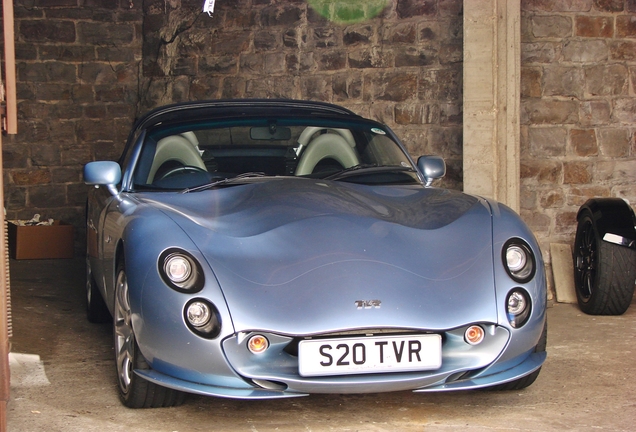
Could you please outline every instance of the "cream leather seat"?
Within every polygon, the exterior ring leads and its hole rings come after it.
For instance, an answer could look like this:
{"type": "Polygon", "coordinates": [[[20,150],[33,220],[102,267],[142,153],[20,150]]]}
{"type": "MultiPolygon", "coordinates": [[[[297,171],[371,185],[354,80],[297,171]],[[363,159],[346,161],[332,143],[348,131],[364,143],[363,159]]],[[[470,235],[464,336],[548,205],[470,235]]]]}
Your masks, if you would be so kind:
{"type": "Polygon", "coordinates": [[[306,149],[302,154],[294,175],[299,176],[311,174],[318,163],[325,159],[332,159],[338,162],[344,168],[348,168],[359,164],[359,160],[355,151],[349,143],[339,134],[327,133],[318,136],[310,142],[306,149]]]}
{"type": "Polygon", "coordinates": [[[205,165],[198,151],[191,141],[180,135],[172,135],[164,138],[158,141],[153,162],[148,177],[147,183],[150,184],[155,180],[155,176],[160,167],[167,162],[173,161],[185,166],[192,166],[206,171],[205,165]]]}

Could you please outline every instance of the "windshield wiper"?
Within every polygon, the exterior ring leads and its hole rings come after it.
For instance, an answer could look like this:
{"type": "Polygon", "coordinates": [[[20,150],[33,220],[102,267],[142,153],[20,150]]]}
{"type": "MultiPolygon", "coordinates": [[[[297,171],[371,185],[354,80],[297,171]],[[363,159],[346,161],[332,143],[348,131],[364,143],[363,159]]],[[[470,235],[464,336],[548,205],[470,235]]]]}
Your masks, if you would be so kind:
{"type": "Polygon", "coordinates": [[[246,172],[248,173],[243,173],[236,176],[215,181],[203,185],[185,189],[180,192],[183,193],[195,192],[212,188],[220,186],[233,184],[235,183],[239,183],[244,180],[254,178],[267,177],[266,173],[260,172],[246,172]]]}
{"type": "Polygon", "coordinates": [[[360,164],[345,169],[325,177],[324,180],[337,180],[355,175],[382,172],[416,172],[413,168],[409,166],[388,165],[366,164],[360,164]]]}

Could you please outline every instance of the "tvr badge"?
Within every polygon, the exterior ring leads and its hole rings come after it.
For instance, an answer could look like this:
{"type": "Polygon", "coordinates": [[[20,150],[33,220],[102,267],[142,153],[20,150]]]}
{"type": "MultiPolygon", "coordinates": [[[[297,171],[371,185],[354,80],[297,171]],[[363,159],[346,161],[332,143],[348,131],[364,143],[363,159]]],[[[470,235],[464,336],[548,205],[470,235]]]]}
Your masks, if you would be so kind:
{"type": "Polygon", "coordinates": [[[354,302],[358,310],[359,309],[363,309],[380,308],[381,304],[381,300],[357,300],[354,302]]]}

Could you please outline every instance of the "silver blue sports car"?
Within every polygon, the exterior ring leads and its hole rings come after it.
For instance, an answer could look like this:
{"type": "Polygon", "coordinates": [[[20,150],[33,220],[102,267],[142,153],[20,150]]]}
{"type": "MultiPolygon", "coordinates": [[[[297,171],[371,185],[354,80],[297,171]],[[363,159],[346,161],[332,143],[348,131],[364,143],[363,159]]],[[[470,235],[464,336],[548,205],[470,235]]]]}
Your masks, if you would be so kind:
{"type": "Polygon", "coordinates": [[[546,357],[546,283],[540,250],[530,230],[513,211],[497,202],[430,185],[446,173],[445,162],[437,156],[421,156],[415,164],[393,132],[386,126],[332,104],[287,100],[229,100],[185,103],[158,108],[135,122],[120,160],[91,162],[85,166],[84,178],[90,189],[87,206],[87,313],[90,321],[112,321],[120,397],[129,408],[178,405],[186,393],[245,399],[294,397],[317,393],[355,393],[412,390],[418,392],[487,388],[522,390],[534,382],[546,357]]]}

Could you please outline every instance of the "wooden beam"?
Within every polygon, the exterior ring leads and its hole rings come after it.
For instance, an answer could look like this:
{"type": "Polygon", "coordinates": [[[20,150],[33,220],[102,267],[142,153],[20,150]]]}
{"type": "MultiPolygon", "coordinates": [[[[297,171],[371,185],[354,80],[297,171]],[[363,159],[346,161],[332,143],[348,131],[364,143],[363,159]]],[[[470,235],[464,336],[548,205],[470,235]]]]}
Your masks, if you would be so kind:
{"type": "Polygon", "coordinates": [[[6,112],[6,132],[9,134],[17,134],[17,102],[16,89],[15,46],[14,23],[14,17],[13,0],[3,0],[3,14],[4,36],[5,82],[6,112]]]}

